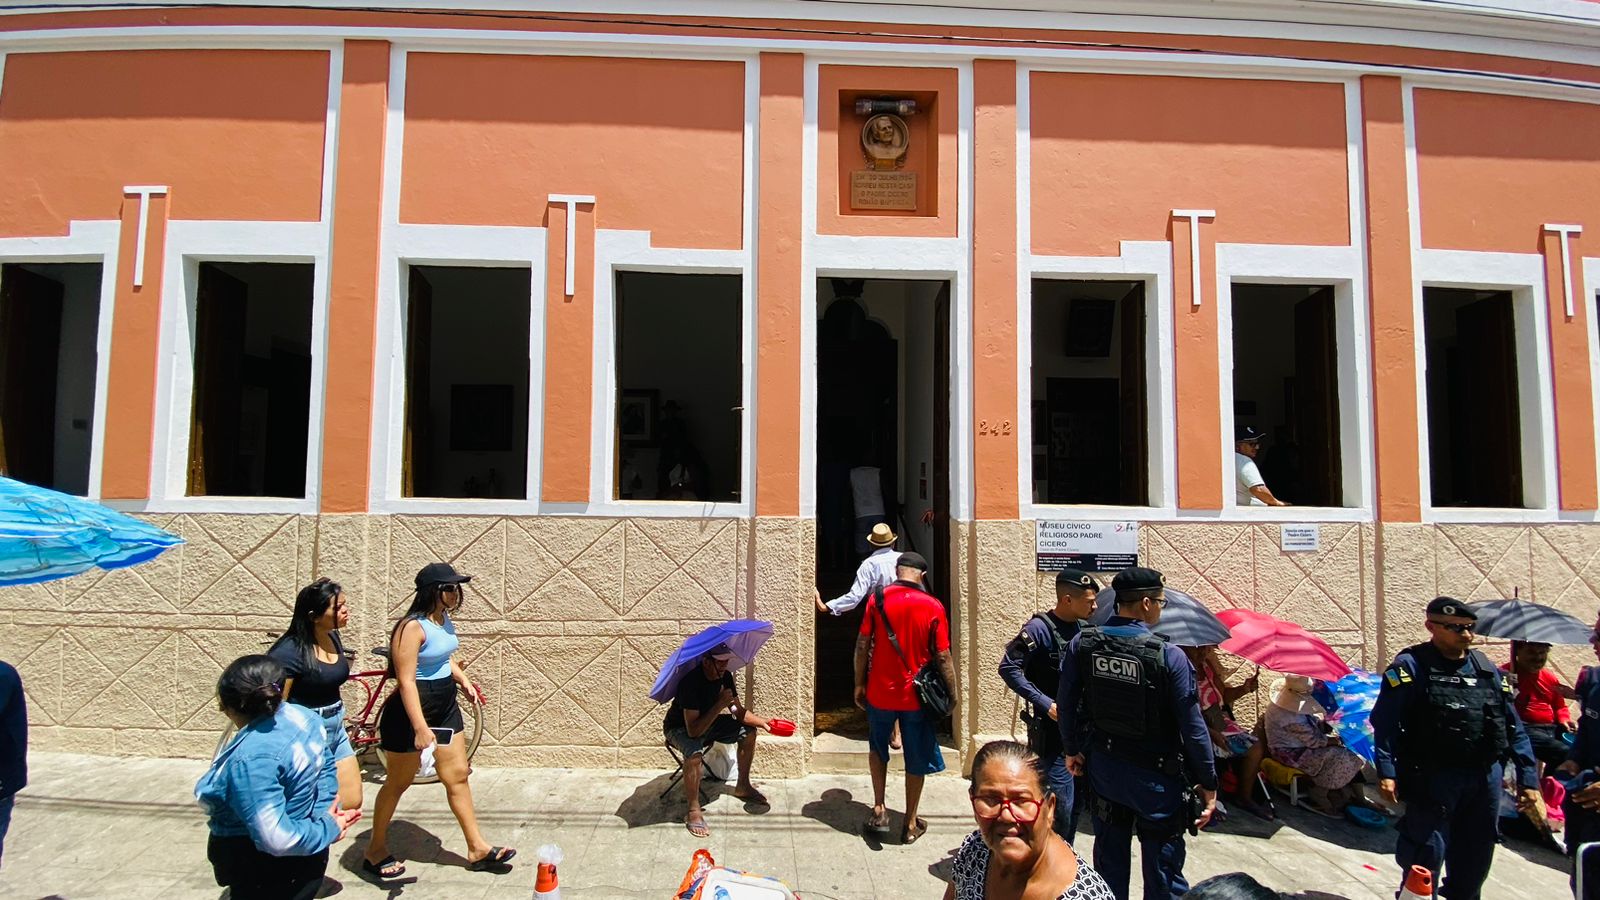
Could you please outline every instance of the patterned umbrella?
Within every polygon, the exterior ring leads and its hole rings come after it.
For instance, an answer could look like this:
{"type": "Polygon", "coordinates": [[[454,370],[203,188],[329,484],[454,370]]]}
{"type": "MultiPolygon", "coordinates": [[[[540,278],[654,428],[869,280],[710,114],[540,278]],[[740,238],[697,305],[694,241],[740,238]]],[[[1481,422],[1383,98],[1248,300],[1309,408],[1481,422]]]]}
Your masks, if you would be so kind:
{"type": "Polygon", "coordinates": [[[712,626],[688,638],[665,662],[649,695],[650,699],[664,704],[675,698],[678,685],[686,671],[700,664],[705,655],[720,645],[726,645],[734,656],[729,665],[729,671],[736,670],[751,663],[760,649],[773,634],[773,623],[754,620],[734,620],[723,624],[712,626]]]}
{"type": "MultiPolygon", "coordinates": [[[[1228,627],[1200,601],[1183,591],[1167,588],[1165,594],[1167,602],[1162,611],[1160,620],[1153,630],[1167,637],[1170,643],[1179,646],[1197,647],[1219,644],[1228,639],[1230,633],[1228,627]]],[[[1096,595],[1096,608],[1090,619],[1093,624],[1102,625],[1115,613],[1115,589],[1105,588],[1096,595]]]]}
{"type": "Polygon", "coordinates": [[[1361,755],[1371,763],[1375,757],[1373,732],[1368,720],[1379,693],[1381,675],[1356,669],[1331,685],[1338,705],[1337,710],[1330,715],[1328,721],[1335,726],[1338,734],[1345,746],[1361,755]]]}
{"type": "Polygon", "coordinates": [[[1325,681],[1335,681],[1352,671],[1346,662],[1322,639],[1298,625],[1265,614],[1243,609],[1229,609],[1218,613],[1218,618],[1230,628],[1231,636],[1220,645],[1221,649],[1273,671],[1304,676],[1325,681]]]}
{"type": "Polygon", "coordinates": [[[1478,616],[1476,633],[1480,636],[1553,644],[1588,644],[1593,630],[1591,626],[1571,615],[1551,607],[1518,599],[1500,599],[1467,604],[1478,616]]]}
{"type": "Polygon", "coordinates": [[[0,476],[0,585],[24,585],[69,577],[93,568],[112,569],[127,567],[148,561],[183,540],[161,529],[88,500],[0,476]]]}

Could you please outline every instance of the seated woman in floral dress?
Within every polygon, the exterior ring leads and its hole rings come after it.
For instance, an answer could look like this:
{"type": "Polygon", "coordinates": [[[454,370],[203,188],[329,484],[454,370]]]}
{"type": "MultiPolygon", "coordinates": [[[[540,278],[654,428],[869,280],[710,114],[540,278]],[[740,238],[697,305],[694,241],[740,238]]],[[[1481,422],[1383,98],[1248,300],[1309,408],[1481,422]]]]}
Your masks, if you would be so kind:
{"type": "Polygon", "coordinates": [[[1342,813],[1344,807],[1361,796],[1356,781],[1369,766],[1365,759],[1345,746],[1332,734],[1325,720],[1326,710],[1313,696],[1314,682],[1308,677],[1291,675],[1285,677],[1263,716],[1269,755],[1278,762],[1304,772],[1312,781],[1309,808],[1324,815],[1336,816],[1342,813]]]}

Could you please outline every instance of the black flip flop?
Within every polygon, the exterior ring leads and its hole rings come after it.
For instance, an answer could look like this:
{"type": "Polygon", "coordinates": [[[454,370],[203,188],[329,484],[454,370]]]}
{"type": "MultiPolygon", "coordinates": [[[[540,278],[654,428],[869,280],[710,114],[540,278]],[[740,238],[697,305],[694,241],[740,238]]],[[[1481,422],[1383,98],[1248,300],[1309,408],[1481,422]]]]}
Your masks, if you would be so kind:
{"type": "Polygon", "coordinates": [[[927,821],[919,817],[905,830],[901,834],[901,845],[909,845],[915,843],[919,838],[926,834],[928,827],[927,821]]]}
{"type": "Polygon", "coordinates": [[[504,866],[515,856],[517,851],[511,848],[492,847],[488,854],[476,861],[468,863],[467,868],[472,871],[487,871],[504,866]]]}
{"type": "Polygon", "coordinates": [[[891,827],[887,810],[881,822],[875,822],[873,815],[869,812],[862,825],[862,834],[886,835],[890,833],[891,827]]]}
{"type": "Polygon", "coordinates": [[[390,880],[404,875],[406,868],[392,854],[376,864],[362,858],[362,870],[367,874],[379,880],[390,880]],[[396,870],[391,872],[385,872],[393,866],[396,870]]]}

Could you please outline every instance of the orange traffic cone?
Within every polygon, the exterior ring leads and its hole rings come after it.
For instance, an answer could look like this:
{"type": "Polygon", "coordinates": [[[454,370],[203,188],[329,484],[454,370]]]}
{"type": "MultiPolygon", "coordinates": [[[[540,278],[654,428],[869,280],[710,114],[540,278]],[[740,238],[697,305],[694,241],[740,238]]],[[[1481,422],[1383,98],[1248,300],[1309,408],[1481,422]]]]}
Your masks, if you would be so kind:
{"type": "Polygon", "coordinates": [[[561,895],[558,882],[557,867],[563,859],[563,854],[559,846],[551,844],[539,846],[537,853],[539,858],[534,895],[535,900],[560,900],[561,895]]]}
{"type": "Polygon", "coordinates": [[[1431,872],[1424,867],[1413,865],[1408,873],[1403,887],[1397,900],[1429,900],[1434,897],[1431,872]]]}

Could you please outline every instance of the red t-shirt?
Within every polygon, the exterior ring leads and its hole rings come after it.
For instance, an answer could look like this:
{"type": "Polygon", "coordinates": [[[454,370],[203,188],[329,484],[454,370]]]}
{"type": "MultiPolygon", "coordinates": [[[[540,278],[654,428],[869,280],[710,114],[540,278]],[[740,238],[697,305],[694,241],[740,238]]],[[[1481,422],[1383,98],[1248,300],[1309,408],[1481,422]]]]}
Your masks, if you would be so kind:
{"type": "Polygon", "coordinates": [[[884,589],[883,617],[878,613],[876,597],[869,599],[860,631],[861,636],[872,635],[872,645],[866,689],[868,702],[875,708],[898,711],[913,711],[921,709],[912,682],[916,673],[936,652],[950,650],[949,627],[943,605],[936,599],[913,585],[897,582],[884,589]],[[890,643],[883,625],[884,615],[889,619],[910,669],[904,664],[890,643]]]}
{"type": "MultiPolygon", "coordinates": [[[[1518,714],[1524,724],[1549,725],[1558,722],[1565,723],[1570,720],[1565,700],[1559,690],[1560,680],[1550,669],[1546,668],[1538,671],[1536,679],[1518,675],[1514,705],[1518,714]]],[[[1511,672],[1510,663],[1501,666],[1503,672],[1511,672]]]]}

